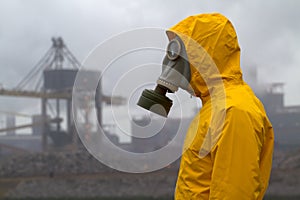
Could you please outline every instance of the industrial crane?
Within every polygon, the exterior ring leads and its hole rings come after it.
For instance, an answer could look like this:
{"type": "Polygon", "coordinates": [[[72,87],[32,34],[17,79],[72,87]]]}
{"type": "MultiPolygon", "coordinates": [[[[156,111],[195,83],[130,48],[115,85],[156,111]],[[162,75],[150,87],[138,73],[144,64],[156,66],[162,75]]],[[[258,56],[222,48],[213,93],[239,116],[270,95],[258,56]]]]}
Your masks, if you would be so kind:
{"type": "MultiPolygon", "coordinates": [[[[62,100],[66,101],[66,105],[67,111],[66,115],[67,126],[67,130],[66,134],[73,134],[73,138],[75,137],[74,128],[71,112],[72,90],[77,72],[82,67],[80,63],[66,46],[62,38],[58,37],[59,38],[52,38],[52,46],[41,59],[17,85],[15,88],[11,89],[0,87],[0,95],[5,96],[35,98],[41,99],[41,114],[42,118],[40,123],[43,125],[42,142],[45,150],[48,144],[47,139],[47,135],[51,136],[46,130],[49,123],[56,123],[56,132],[61,132],[61,125],[60,109],[62,100]],[[56,100],[56,117],[49,119],[47,111],[50,104],[50,100],[56,100]]],[[[123,97],[114,97],[102,95],[101,84],[97,95],[101,95],[101,99],[96,97],[96,105],[94,105],[97,109],[99,123],[101,124],[102,120],[101,119],[102,113],[101,107],[102,102],[108,104],[119,105],[124,104],[125,100],[123,97]]],[[[15,129],[26,128],[37,125],[33,123],[34,124],[26,124],[15,128],[15,129]]],[[[87,72],[87,77],[95,73],[92,72],[87,72]]],[[[83,109],[83,112],[88,112],[90,109],[83,109]]],[[[86,123],[90,123],[88,117],[86,119],[86,123]]],[[[57,138],[51,138],[55,140],[58,141],[57,138]]],[[[89,92],[84,95],[88,96],[89,92]]],[[[54,135],[61,135],[59,134],[51,134],[54,135]]],[[[9,129],[2,129],[6,131],[9,129]]],[[[87,116],[89,115],[85,114],[83,115],[87,116]]]]}

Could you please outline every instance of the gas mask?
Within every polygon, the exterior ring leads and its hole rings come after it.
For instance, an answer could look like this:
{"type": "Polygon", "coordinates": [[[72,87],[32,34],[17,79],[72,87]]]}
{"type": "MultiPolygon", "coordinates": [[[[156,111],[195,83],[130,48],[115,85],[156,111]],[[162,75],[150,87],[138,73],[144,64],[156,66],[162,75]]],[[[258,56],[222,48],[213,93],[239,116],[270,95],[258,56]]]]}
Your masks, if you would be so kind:
{"type": "Polygon", "coordinates": [[[170,110],[173,104],[172,100],[165,95],[168,93],[172,93],[176,92],[179,87],[191,93],[193,93],[189,83],[191,78],[190,64],[189,64],[186,51],[185,46],[181,39],[177,36],[170,41],[167,47],[166,54],[163,61],[162,66],[162,71],[160,76],[157,81],[157,87],[153,90],[145,89],[142,94],[137,104],[138,105],[145,109],[162,116],[167,117],[170,110]]]}

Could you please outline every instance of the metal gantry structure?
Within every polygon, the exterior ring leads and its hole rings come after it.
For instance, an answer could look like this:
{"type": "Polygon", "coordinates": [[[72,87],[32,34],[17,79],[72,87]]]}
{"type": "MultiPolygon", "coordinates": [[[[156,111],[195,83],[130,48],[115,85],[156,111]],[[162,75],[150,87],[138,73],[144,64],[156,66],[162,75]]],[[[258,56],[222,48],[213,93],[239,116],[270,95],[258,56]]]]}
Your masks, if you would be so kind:
{"type": "MultiPolygon", "coordinates": [[[[42,58],[17,85],[16,87],[12,89],[0,88],[0,95],[6,96],[37,98],[41,99],[41,119],[37,122],[16,127],[15,129],[25,128],[38,125],[41,125],[42,143],[43,149],[47,150],[48,142],[48,136],[52,136],[52,140],[59,145],[64,145],[63,140],[72,141],[75,145],[77,142],[77,137],[75,132],[74,121],[72,114],[71,101],[72,103],[72,90],[78,70],[82,67],[80,63],[67,47],[61,37],[56,38],[52,38],[52,45],[51,47],[42,58]],[[67,129],[64,133],[61,129],[61,125],[63,118],[61,118],[62,101],[66,101],[66,125],[67,129]],[[49,116],[51,110],[55,117],[49,116]],[[51,123],[55,125],[54,132],[52,125],[50,129],[51,123]]],[[[99,123],[102,125],[102,103],[120,105],[124,103],[125,99],[121,97],[111,97],[102,94],[101,83],[97,94],[101,96],[101,97],[96,98],[96,106],[99,123]]],[[[89,115],[90,109],[89,107],[81,109],[86,120],[85,123],[89,125],[89,115]]],[[[90,93],[88,91],[83,97],[83,101],[89,97],[90,93]]],[[[0,131],[8,131],[5,129],[1,129],[0,131]]],[[[11,126],[9,130],[13,129],[11,126]]],[[[84,102],[83,105],[87,105],[84,102]]]]}

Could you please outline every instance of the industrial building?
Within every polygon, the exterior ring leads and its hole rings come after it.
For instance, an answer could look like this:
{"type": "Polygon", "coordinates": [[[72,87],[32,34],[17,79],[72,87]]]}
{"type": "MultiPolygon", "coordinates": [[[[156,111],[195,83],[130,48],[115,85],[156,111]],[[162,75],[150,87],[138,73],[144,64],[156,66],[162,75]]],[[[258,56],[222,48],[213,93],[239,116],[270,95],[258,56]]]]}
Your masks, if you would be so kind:
{"type": "Polygon", "coordinates": [[[282,150],[296,150],[300,148],[300,106],[285,106],[284,101],[284,83],[272,83],[267,89],[266,87],[266,92],[259,96],[262,101],[268,114],[269,118],[272,123],[274,130],[275,138],[275,142],[278,148],[282,150]]]}

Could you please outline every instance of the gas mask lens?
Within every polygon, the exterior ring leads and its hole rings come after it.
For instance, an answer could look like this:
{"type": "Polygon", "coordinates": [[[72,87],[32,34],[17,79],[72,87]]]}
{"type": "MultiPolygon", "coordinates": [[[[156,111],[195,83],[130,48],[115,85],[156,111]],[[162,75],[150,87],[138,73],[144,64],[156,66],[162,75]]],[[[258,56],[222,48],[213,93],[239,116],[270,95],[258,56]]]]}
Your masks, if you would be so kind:
{"type": "Polygon", "coordinates": [[[168,58],[173,61],[174,60],[176,60],[180,55],[181,49],[181,45],[179,41],[175,39],[171,41],[170,41],[167,47],[167,51],[166,53],[168,58]]]}

